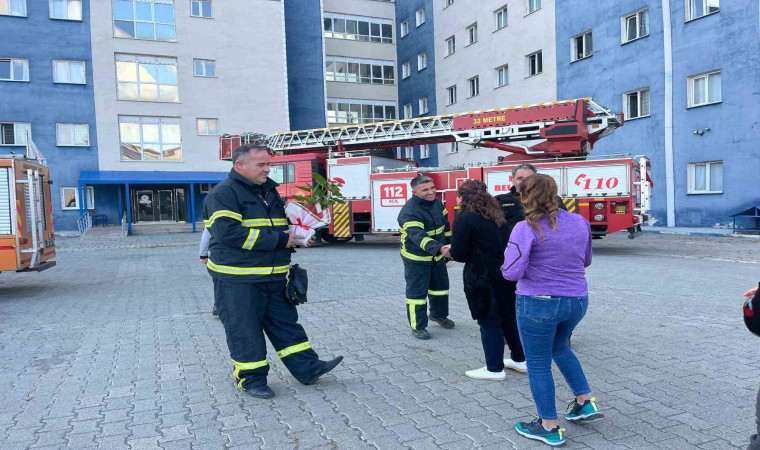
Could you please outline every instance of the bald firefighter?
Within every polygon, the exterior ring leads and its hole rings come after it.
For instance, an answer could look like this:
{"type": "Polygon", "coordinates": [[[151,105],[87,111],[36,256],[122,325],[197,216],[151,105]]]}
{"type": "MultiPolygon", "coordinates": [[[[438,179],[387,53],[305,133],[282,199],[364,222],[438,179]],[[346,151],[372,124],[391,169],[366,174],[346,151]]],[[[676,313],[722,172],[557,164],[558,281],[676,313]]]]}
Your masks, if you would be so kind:
{"type": "Polygon", "coordinates": [[[451,230],[446,211],[441,200],[436,197],[436,190],[433,180],[429,177],[423,175],[414,178],[411,182],[413,196],[403,207],[399,213],[398,220],[401,233],[401,256],[404,266],[406,290],[407,317],[414,337],[425,340],[431,338],[427,328],[428,322],[428,299],[430,303],[430,312],[429,319],[448,329],[455,327],[455,323],[448,318],[449,283],[445,258],[449,257],[449,245],[451,241],[451,230]]]}

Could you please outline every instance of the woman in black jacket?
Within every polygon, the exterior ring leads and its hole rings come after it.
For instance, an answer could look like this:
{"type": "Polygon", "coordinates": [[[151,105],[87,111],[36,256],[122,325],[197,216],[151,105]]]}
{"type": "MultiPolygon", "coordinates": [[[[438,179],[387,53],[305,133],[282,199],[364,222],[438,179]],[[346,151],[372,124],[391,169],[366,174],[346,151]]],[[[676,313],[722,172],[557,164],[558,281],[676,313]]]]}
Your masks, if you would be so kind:
{"type": "Polygon", "coordinates": [[[527,372],[524,354],[517,327],[515,311],[515,283],[504,279],[500,271],[509,235],[509,230],[499,204],[488,192],[485,184],[475,180],[468,180],[459,187],[457,200],[461,209],[454,222],[450,255],[454,260],[465,263],[463,275],[465,293],[472,317],[480,326],[482,343],[486,361],[485,367],[465,372],[466,376],[474,379],[493,380],[502,380],[506,378],[504,367],[521,372],[527,372]],[[504,360],[504,348],[505,338],[512,357],[504,360]]]}

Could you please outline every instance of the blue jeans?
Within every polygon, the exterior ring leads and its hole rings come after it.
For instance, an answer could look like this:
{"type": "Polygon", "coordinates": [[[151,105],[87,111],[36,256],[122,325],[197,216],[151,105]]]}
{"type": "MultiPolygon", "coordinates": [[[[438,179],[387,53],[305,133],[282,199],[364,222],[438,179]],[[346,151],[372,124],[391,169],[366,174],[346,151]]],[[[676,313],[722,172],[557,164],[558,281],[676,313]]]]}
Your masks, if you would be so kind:
{"type": "Polygon", "coordinates": [[[579,361],[568,345],[568,338],[575,328],[585,315],[588,307],[588,297],[542,297],[524,296],[518,294],[516,305],[518,327],[526,358],[531,391],[537,407],[539,417],[546,420],[557,420],[555,397],[555,387],[551,369],[552,358],[576,396],[592,393],[579,361]]]}

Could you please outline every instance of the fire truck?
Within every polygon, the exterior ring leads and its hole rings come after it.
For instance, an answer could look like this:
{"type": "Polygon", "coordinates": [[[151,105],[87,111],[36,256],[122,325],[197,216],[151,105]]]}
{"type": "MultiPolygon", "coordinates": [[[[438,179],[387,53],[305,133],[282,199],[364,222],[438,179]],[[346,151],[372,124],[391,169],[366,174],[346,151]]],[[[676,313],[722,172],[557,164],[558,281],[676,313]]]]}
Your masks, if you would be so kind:
{"type": "MultiPolygon", "coordinates": [[[[651,186],[648,174],[650,162],[645,156],[622,155],[590,156],[594,143],[612,133],[624,123],[622,115],[617,115],[588,98],[374,123],[285,132],[266,137],[266,142],[273,152],[271,177],[280,184],[280,194],[289,198],[300,191],[297,187],[312,182],[312,172],[317,172],[331,179],[339,178],[345,181],[342,192],[348,202],[332,207],[332,222],[322,237],[329,242],[343,242],[369,234],[398,234],[397,214],[412,194],[409,181],[422,173],[432,178],[452,221],[456,212],[456,188],[467,179],[483,180],[492,195],[504,194],[512,187],[511,170],[521,163],[532,163],[539,172],[554,177],[559,193],[569,211],[580,214],[590,222],[593,236],[597,237],[623,230],[632,238],[641,231],[640,225],[648,220],[651,186]],[[395,148],[453,142],[503,150],[509,153],[497,162],[445,168],[420,167],[412,161],[396,158],[395,148]]],[[[221,136],[219,150],[221,159],[231,159],[232,149],[250,141],[252,134],[221,136]]]]}
{"type": "Polygon", "coordinates": [[[55,266],[55,247],[50,184],[48,167],[41,163],[21,156],[0,157],[0,271],[38,272],[55,266]]]}

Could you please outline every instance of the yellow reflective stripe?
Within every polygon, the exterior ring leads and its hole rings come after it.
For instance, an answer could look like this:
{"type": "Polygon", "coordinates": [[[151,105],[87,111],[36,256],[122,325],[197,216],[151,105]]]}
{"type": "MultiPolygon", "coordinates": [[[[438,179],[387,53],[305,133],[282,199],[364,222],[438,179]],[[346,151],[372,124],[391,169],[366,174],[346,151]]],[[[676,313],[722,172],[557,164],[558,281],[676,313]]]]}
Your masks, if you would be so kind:
{"type": "Polygon", "coordinates": [[[446,209],[444,209],[442,214],[445,215],[449,214],[448,213],[448,210],[446,209]]]}
{"type": "Polygon", "coordinates": [[[430,256],[418,256],[408,252],[408,251],[402,249],[401,251],[401,255],[406,258],[411,260],[418,261],[432,261],[434,257],[430,256]]]}
{"type": "Polygon", "coordinates": [[[259,236],[260,232],[260,230],[256,229],[251,229],[246,240],[243,245],[243,249],[249,250],[253,250],[252,249],[259,236]]]}
{"type": "Polygon", "coordinates": [[[288,225],[288,219],[286,218],[273,218],[272,221],[274,226],[287,225],[288,225]]]}
{"type": "Polygon", "coordinates": [[[237,386],[239,389],[244,390],[242,386],[242,384],[245,380],[245,376],[244,378],[241,378],[238,383],[237,386]]]}
{"type": "Polygon", "coordinates": [[[433,231],[429,231],[426,233],[430,236],[432,236],[443,233],[445,229],[445,225],[433,231]]]}
{"type": "Polygon", "coordinates": [[[408,307],[410,318],[410,325],[413,330],[417,330],[416,317],[416,306],[412,304],[409,304],[408,307]]]}
{"type": "Polygon", "coordinates": [[[440,296],[449,295],[449,290],[428,290],[428,294],[434,296],[440,296]]]}
{"type": "Polygon", "coordinates": [[[261,367],[265,366],[268,364],[266,359],[261,361],[244,363],[245,362],[240,362],[233,360],[231,360],[236,368],[234,374],[236,373],[239,374],[240,370],[252,370],[261,367]]]}
{"type": "Polygon", "coordinates": [[[452,236],[452,232],[450,231],[448,231],[444,233],[445,238],[446,237],[450,237],[452,236]]]}
{"type": "Polygon", "coordinates": [[[434,240],[428,237],[424,238],[423,238],[420,244],[420,246],[424,251],[428,243],[432,242],[436,242],[434,240]]]}
{"type": "Polygon", "coordinates": [[[306,342],[294,345],[286,348],[277,352],[281,359],[291,354],[303,351],[311,348],[310,342],[306,340],[306,342]]]}
{"type": "Polygon", "coordinates": [[[272,219],[264,218],[257,219],[248,219],[242,220],[243,227],[255,227],[278,226],[287,226],[288,222],[287,218],[276,218],[272,219]]]}
{"type": "Polygon", "coordinates": [[[204,221],[204,223],[207,223],[207,227],[211,227],[217,218],[226,217],[239,221],[242,221],[242,215],[238,213],[232,211],[226,210],[220,210],[214,212],[207,221],[204,221]]]}
{"type": "Polygon", "coordinates": [[[406,301],[407,304],[412,305],[423,305],[427,304],[427,299],[411,299],[407,298],[406,301]]]}
{"type": "Polygon", "coordinates": [[[443,256],[444,255],[440,254],[436,256],[435,257],[435,261],[439,261],[444,258],[443,257],[443,256]]]}
{"type": "Polygon", "coordinates": [[[219,265],[209,259],[207,263],[208,268],[216,272],[234,275],[266,275],[286,273],[289,269],[289,265],[270,267],[238,267],[219,265]]]}
{"type": "Polygon", "coordinates": [[[419,227],[424,229],[424,225],[422,222],[416,221],[410,221],[402,224],[402,229],[405,229],[413,227],[419,227]]]}

